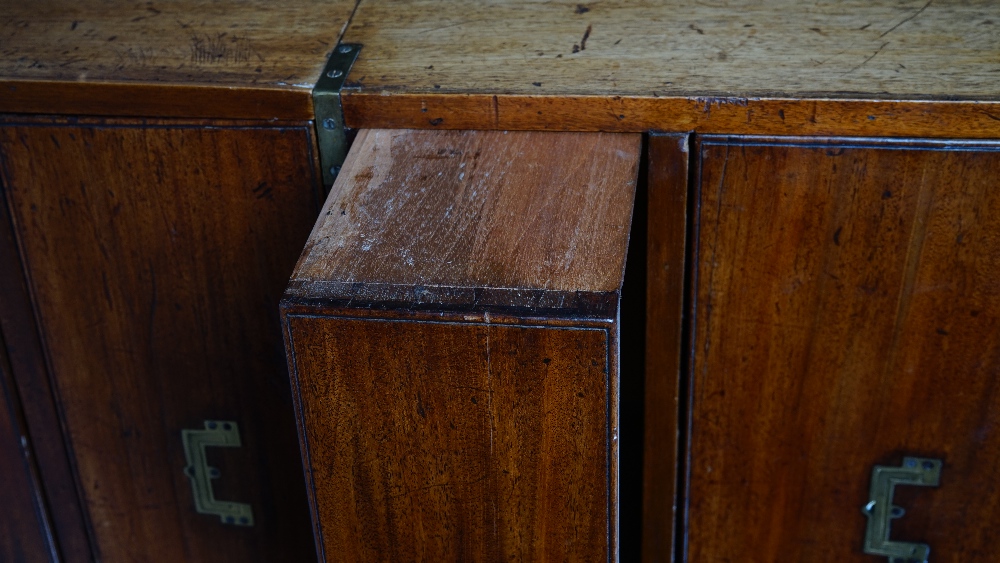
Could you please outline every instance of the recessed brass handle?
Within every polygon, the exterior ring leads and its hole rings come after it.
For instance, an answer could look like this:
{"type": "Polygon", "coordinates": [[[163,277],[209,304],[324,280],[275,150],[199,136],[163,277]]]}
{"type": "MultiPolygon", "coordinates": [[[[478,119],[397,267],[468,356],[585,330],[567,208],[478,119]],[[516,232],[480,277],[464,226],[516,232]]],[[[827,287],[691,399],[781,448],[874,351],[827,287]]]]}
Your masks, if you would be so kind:
{"type": "Polygon", "coordinates": [[[892,519],[899,518],[905,514],[903,508],[892,505],[895,485],[938,486],[942,464],[941,460],[925,458],[905,457],[901,467],[877,466],[873,468],[870,489],[870,499],[862,510],[868,518],[864,547],[864,553],[889,557],[889,563],[927,563],[930,549],[927,544],[917,543],[897,542],[889,539],[892,519]]]}
{"type": "Polygon", "coordinates": [[[187,465],[184,470],[191,482],[195,508],[198,513],[218,515],[223,523],[250,527],[254,524],[252,510],[249,504],[215,500],[211,480],[221,477],[219,469],[208,466],[205,449],[210,446],[225,447],[240,447],[241,443],[237,424],[231,421],[221,421],[209,420],[204,422],[205,430],[185,429],[181,431],[187,465]]]}

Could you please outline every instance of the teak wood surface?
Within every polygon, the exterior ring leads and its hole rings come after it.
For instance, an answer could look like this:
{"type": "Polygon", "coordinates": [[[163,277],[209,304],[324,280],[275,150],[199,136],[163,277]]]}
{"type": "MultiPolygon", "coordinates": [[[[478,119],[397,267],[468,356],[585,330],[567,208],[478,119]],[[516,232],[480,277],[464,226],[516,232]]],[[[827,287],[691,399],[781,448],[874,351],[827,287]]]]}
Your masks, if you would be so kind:
{"type": "Polygon", "coordinates": [[[380,131],[361,131],[305,248],[281,305],[319,552],[326,561],[379,561],[522,560],[609,561],[618,553],[618,310],[641,145],[639,136],[593,133],[380,131]]]}
{"type": "Polygon", "coordinates": [[[708,2],[651,0],[623,3],[568,0],[499,2],[424,0],[405,4],[362,0],[344,36],[344,41],[365,45],[346,83],[344,101],[347,124],[358,127],[639,131],[656,130],[728,133],[962,137],[1000,137],[1000,100],[997,89],[1000,14],[992,1],[952,2],[858,0],[821,4],[785,0],[708,2]]]}
{"type": "Polygon", "coordinates": [[[912,136],[947,138],[1000,138],[1000,97],[997,93],[999,14],[991,1],[955,2],[856,0],[826,4],[806,4],[790,0],[706,2],[657,0],[629,2],[426,0],[403,3],[374,0],[323,2],[208,2],[203,0],[118,6],[94,0],[27,3],[4,0],[0,18],[0,112],[190,117],[311,119],[311,92],[327,55],[338,41],[363,44],[360,57],[348,76],[343,98],[346,123],[353,128],[491,129],[636,132],[652,130],[788,135],[912,136]]]}
{"type": "MultiPolygon", "coordinates": [[[[15,366],[14,379],[49,378],[66,436],[78,491],[83,501],[94,559],[113,561],[241,561],[310,560],[312,545],[277,311],[279,298],[320,204],[312,132],[308,123],[164,122],[54,120],[9,118],[0,123],[0,146],[5,200],[11,214],[44,348],[47,369],[33,372],[15,366]],[[242,448],[210,448],[208,460],[222,471],[214,486],[217,498],[250,503],[256,520],[254,528],[227,527],[215,516],[195,513],[181,440],[181,429],[201,429],[207,419],[235,420],[241,428],[242,448]]],[[[25,355],[26,336],[6,342],[12,355],[25,355]]],[[[50,497],[52,514],[59,518],[64,507],[50,497]]]]}
{"type": "Polygon", "coordinates": [[[996,461],[1000,455],[1000,395],[996,386],[1000,365],[1000,293],[997,275],[1000,270],[1000,144],[897,144],[868,140],[714,139],[703,139],[698,146],[696,282],[690,376],[686,561],[871,561],[860,552],[867,522],[860,509],[867,503],[872,468],[875,464],[899,466],[905,454],[944,460],[939,488],[897,486],[895,500],[907,513],[892,523],[892,539],[929,543],[932,561],[951,562],[994,561],[996,554],[995,522],[1000,518],[1000,494],[996,485],[996,461]]]}
{"type": "Polygon", "coordinates": [[[676,484],[678,476],[679,408],[679,376],[681,372],[683,313],[685,299],[686,249],[688,223],[689,149],[692,137],[687,134],[650,135],[648,146],[647,210],[648,226],[646,255],[645,362],[645,408],[643,476],[642,534],[641,545],[643,562],[670,560],[674,546],[676,518],[676,484]]]}
{"type": "Polygon", "coordinates": [[[371,302],[397,302],[473,309],[492,305],[602,314],[609,303],[613,310],[622,281],[641,142],[639,134],[364,130],[359,133],[289,283],[290,296],[371,302]]]}
{"type": "Polygon", "coordinates": [[[608,561],[611,550],[613,501],[608,479],[616,464],[609,448],[610,366],[608,329],[401,321],[289,315],[287,328],[293,347],[317,523],[317,538],[327,561],[608,561]]]}
{"type": "Polygon", "coordinates": [[[0,112],[187,117],[312,119],[311,93],[329,54],[336,45],[357,3],[351,0],[306,0],[218,2],[199,0],[124,3],[95,0],[48,0],[41,2],[0,0],[0,112]]]}

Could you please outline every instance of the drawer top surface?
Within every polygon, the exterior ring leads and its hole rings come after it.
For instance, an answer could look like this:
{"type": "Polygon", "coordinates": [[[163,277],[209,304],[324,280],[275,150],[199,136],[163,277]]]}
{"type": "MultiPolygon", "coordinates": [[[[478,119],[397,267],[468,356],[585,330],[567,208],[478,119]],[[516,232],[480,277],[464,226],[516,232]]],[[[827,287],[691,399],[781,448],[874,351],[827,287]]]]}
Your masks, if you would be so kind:
{"type": "Polygon", "coordinates": [[[292,297],[362,301],[412,301],[424,304],[485,305],[492,293],[504,304],[547,302],[546,308],[563,309],[582,294],[616,296],[621,286],[641,147],[639,134],[472,131],[424,131],[361,130],[307,243],[288,287],[292,297]]]}

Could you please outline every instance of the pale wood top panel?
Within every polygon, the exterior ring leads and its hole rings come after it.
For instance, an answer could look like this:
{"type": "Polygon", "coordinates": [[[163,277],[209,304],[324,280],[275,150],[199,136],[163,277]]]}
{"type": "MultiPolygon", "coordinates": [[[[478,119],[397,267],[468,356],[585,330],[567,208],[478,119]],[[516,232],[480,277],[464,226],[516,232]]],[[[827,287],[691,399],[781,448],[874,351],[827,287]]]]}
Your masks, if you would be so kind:
{"type": "Polygon", "coordinates": [[[355,7],[355,0],[261,0],[233,1],[185,0],[169,2],[114,2],[98,0],[0,0],[0,79],[102,82],[132,82],[217,85],[301,90],[308,95],[355,7]]]}
{"type": "Polygon", "coordinates": [[[639,134],[466,131],[361,130],[311,235],[289,285],[296,295],[323,298],[329,289],[357,283],[401,287],[517,288],[572,292],[617,292],[622,281],[641,144],[639,134]]]}
{"type": "Polygon", "coordinates": [[[787,96],[962,99],[1000,99],[1000,5],[990,1],[856,0],[823,2],[771,1],[689,1],[643,0],[632,2],[425,0],[403,3],[380,0],[363,0],[343,40],[365,44],[359,60],[349,76],[349,83],[362,92],[419,93],[480,93],[538,95],[709,96],[787,96]]]}

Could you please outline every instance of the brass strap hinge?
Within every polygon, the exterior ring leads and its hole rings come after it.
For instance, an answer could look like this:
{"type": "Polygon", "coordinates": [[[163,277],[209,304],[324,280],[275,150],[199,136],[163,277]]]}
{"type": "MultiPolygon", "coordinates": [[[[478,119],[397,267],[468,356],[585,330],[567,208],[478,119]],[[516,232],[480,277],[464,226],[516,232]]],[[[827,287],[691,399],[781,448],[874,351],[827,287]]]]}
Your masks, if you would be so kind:
{"type": "Polygon", "coordinates": [[[360,44],[339,44],[332,52],[325,67],[312,92],[318,146],[324,184],[328,188],[332,186],[346,157],[348,149],[341,100],[341,90],[351,69],[362,47],[360,44]]]}

